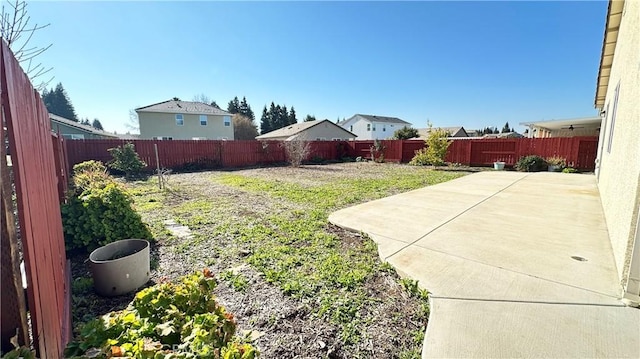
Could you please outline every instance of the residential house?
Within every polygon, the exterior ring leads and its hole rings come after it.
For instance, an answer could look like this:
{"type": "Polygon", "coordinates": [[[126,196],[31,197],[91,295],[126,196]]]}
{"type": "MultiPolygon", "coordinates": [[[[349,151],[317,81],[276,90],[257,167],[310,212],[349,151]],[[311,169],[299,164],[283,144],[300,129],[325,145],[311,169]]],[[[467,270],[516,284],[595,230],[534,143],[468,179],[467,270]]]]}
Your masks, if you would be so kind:
{"type": "Polygon", "coordinates": [[[359,140],[388,139],[392,137],[395,131],[405,126],[411,127],[411,123],[407,122],[395,117],[391,117],[372,115],[355,114],[353,117],[337,123],[339,126],[356,135],[359,140]]]}
{"type": "Polygon", "coordinates": [[[449,138],[465,138],[470,137],[467,132],[461,125],[457,127],[443,127],[423,128],[417,129],[419,136],[417,139],[425,140],[433,129],[440,129],[444,130],[449,133],[449,138]]]}
{"type": "Polygon", "coordinates": [[[609,1],[596,89],[595,106],[600,112],[602,118],[595,172],[609,235],[621,284],[621,291],[628,304],[640,303],[640,106],[638,102],[640,98],[640,1],[609,1]]]}
{"type": "Polygon", "coordinates": [[[320,120],[298,123],[281,128],[256,137],[259,140],[276,140],[289,141],[298,139],[311,140],[350,140],[356,138],[357,136],[334,123],[326,119],[324,120],[320,120]]]}
{"type": "Polygon", "coordinates": [[[480,138],[489,139],[495,139],[514,138],[521,138],[525,137],[523,135],[516,132],[502,132],[504,133],[490,134],[485,134],[480,138]]]}
{"type": "Polygon", "coordinates": [[[70,139],[102,139],[119,138],[115,134],[100,130],[88,125],[84,125],[69,119],[56,115],[50,113],[49,115],[52,132],[60,134],[65,138],[70,139]]]}
{"type": "Polygon", "coordinates": [[[590,117],[566,119],[526,122],[520,123],[520,125],[526,126],[528,129],[527,137],[532,138],[564,137],[587,136],[598,136],[602,119],[598,116],[590,117]]]}
{"type": "Polygon", "coordinates": [[[234,134],[233,125],[230,113],[204,103],[175,100],[170,100],[135,109],[138,116],[141,139],[176,140],[234,140],[234,134]]]}

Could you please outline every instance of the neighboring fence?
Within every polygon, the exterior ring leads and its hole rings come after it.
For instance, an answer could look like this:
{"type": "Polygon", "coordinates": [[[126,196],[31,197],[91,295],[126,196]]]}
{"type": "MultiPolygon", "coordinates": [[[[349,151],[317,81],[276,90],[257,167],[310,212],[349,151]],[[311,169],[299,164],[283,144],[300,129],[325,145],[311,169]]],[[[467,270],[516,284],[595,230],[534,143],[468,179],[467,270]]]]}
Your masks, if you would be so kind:
{"type": "MultiPolygon", "coordinates": [[[[160,167],[178,169],[185,168],[226,168],[243,167],[281,163],[286,161],[286,154],[279,141],[247,141],[179,140],[168,141],[148,140],[110,140],[65,140],[69,166],[88,160],[99,160],[107,163],[111,158],[108,149],[130,142],[134,144],[137,152],[147,164],[149,169],[156,168],[154,145],[157,145],[160,167]]],[[[566,158],[568,163],[582,170],[593,170],[597,147],[597,137],[574,137],[574,138],[516,139],[472,139],[452,141],[446,158],[448,162],[477,166],[490,166],[497,160],[505,161],[510,167],[522,156],[533,154],[548,157],[556,155],[566,158]]],[[[339,160],[346,156],[370,158],[370,149],[374,144],[373,140],[365,141],[312,141],[308,159],[339,160]]],[[[385,161],[394,162],[409,162],[417,150],[426,147],[423,140],[386,140],[381,142],[385,161]]]]}
{"type": "MultiPolygon", "coordinates": [[[[0,78],[2,114],[8,137],[15,188],[20,237],[26,270],[28,287],[27,294],[29,311],[34,346],[39,358],[60,358],[71,334],[69,265],[66,260],[59,199],[58,178],[62,172],[57,170],[48,112],[38,93],[32,87],[26,75],[4,41],[2,41],[0,51],[0,78]]],[[[2,188],[3,202],[11,198],[11,183],[5,181],[8,167],[3,167],[2,188]]],[[[3,223],[3,230],[15,231],[12,223],[3,223]]],[[[27,311],[17,304],[12,309],[18,312],[27,311]]],[[[3,311],[13,304],[2,301],[3,311]]],[[[17,235],[9,233],[10,241],[17,241],[17,235]]],[[[2,293],[11,289],[3,281],[2,293]]],[[[14,281],[20,278],[19,271],[13,274],[14,281]]],[[[3,209],[12,209],[13,204],[7,204],[3,209]]],[[[8,243],[14,249],[17,243],[8,243]]],[[[3,140],[5,132],[0,128],[3,140]]],[[[10,265],[15,268],[15,261],[10,265]]]]}

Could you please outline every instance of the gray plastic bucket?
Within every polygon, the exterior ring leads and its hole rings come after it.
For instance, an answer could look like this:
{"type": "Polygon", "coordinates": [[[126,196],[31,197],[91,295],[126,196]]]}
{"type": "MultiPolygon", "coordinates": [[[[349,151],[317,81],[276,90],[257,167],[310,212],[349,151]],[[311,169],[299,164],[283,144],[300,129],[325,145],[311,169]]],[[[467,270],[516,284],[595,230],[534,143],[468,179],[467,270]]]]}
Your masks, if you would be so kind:
{"type": "Polygon", "coordinates": [[[91,269],[93,277],[95,290],[99,295],[108,296],[115,296],[131,292],[141,287],[148,282],[150,274],[150,258],[149,241],[138,239],[125,239],[108,244],[93,251],[89,257],[91,269]]]}

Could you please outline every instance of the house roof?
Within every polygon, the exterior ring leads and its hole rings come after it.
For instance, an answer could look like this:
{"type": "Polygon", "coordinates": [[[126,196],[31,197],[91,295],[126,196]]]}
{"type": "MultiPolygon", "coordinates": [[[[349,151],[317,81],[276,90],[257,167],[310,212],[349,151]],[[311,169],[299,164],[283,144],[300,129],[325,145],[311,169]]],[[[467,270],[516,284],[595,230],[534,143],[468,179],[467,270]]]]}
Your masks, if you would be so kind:
{"type": "Polygon", "coordinates": [[[491,134],[486,134],[481,137],[483,138],[520,138],[524,137],[523,135],[516,132],[503,132],[505,133],[491,134]]]}
{"type": "Polygon", "coordinates": [[[575,126],[592,127],[596,128],[600,126],[602,121],[602,118],[598,116],[591,117],[576,118],[566,119],[560,119],[540,121],[524,122],[520,123],[520,125],[526,126],[531,128],[534,127],[544,128],[550,130],[559,130],[564,127],[575,126]]]}
{"type": "Polygon", "coordinates": [[[383,116],[372,115],[356,114],[354,116],[359,116],[367,120],[372,122],[385,123],[395,123],[407,125],[411,125],[411,123],[405,121],[395,117],[391,117],[383,116]]]}
{"type": "Polygon", "coordinates": [[[624,6],[624,0],[621,1],[618,0],[614,1],[609,1],[605,28],[598,75],[596,91],[594,103],[595,107],[601,109],[603,108],[608,87],[611,69],[617,42],[618,35],[624,6]]]}
{"type": "MultiPolygon", "coordinates": [[[[81,124],[72,120],[50,113],[49,112],[49,117],[51,121],[81,130],[90,133],[101,136],[108,137],[118,138],[118,136],[114,134],[105,131],[99,130],[91,126],[81,124]]],[[[52,132],[57,132],[56,129],[52,128],[52,132]]]]}
{"type": "Polygon", "coordinates": [[[310,128],[326,122],[326,123],[330,124],[339,130],[347,133],[354,138],[358,136],[326,119],[324,120],[320,120],[303,122],[294,124],[257,136],[256,139],[262,139],[283,138],[281,137],[289,138],[298,134],[310,128]]]}
{"type": "Polygon", "coordinates": [[[135,109],[136,112],[147,112],[170,113],[183,113],[196,114],[219,115],[232,115],[227,112],[207,104],[200,102],[178,101],[173,99],[162,102],[142,107],[135,109]]]}
{"type": "MultiPolygon", "coordinates": [[[[438,128],[446,131],[452,136],[456,134],[462,130],[467,138],[469,136],[466,130],[462,126],[458,126],[456,127],[434,127],[433,129],[438,129],[438,128]]],[[[432,128],[419,128],[418,131],[420,137],[426,137],[432,129],[432,128]]]]}

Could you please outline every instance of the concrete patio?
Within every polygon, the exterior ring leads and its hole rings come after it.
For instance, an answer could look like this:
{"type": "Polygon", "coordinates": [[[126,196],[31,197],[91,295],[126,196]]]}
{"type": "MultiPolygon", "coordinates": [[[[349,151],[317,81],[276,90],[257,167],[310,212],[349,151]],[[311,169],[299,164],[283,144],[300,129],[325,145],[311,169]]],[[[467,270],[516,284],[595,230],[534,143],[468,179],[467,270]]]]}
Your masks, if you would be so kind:
{"type": "Polygon", "coordinates": [[[640,357],[640,310],[626,307],[619,301],[620,287],[595,179],[592,175],[552,173],[524,173],[499,171],[473,174],[456,180],[362,204],[333,213],[328,220],[340,227],[367,233],[378,245],[380,257],[394,266],[401,275],[419,280],[420,286],[430,291],[432,308],[423,351],[423,358],[484,357],[607,357],[611,358],[640,357]]]}

